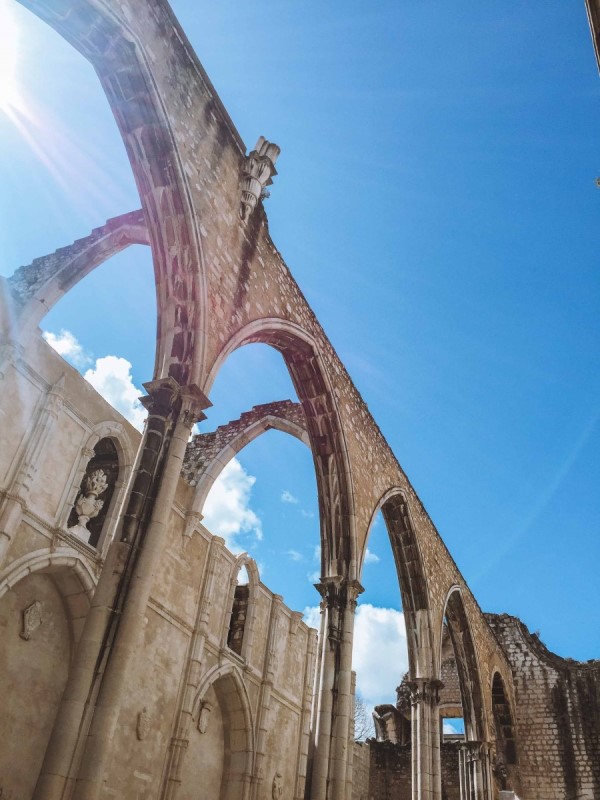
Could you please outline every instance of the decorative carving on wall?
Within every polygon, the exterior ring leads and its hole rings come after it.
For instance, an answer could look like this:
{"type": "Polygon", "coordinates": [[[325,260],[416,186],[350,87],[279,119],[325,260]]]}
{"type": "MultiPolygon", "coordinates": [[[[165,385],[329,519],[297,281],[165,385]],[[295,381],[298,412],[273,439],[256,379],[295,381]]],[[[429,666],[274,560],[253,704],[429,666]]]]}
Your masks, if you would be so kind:
{"type": "Polygon", "coordinates": [[[272,177],[277,174],[274,166],[281,149],[275,144],[268,142],[262,135],[258,140],[254,150],[250,152],[245,160],[243,168],[240,214],[242,220],[247,221],[261,196],[265,196],[264,188],[272,183],[272,177]]]}
{"type": "Polygon", "coordinates": [[[22,611],[22,629],[19,634],[21,638],[27,641],[31,638],[32,633],[43,623],[42,614],[42,603],[36,600],[22,611]]]}
{"type": "Polygon", "coordinates": [[[198,731],[202,734],[206,733],[210,719],[210,717],[212,710],[212,705],[207,701],[202,701],[200,708],[198,719],[197,727],[198,731]]]}
{"type": "Polygon", "coordinates": [[[281,800],[283,793],[283,778],[281,773],[277,771],[274,776],[272,784],[272,800],[281,800]]]}
{"type": "Polygon", "coordinates": [[[105,471],[101,469],[97,469],[85,477],[82,484],[82,490],[78,496],[74,507],[78,515],[78,521],[76,525],[69,528],[68,531],[83,538],[88,542],[90,533],[87,525],[89,520],[97,517],[104,505],[104,501],[98,497],[108,489],[108,480],[105,471]]]}
{"type": "Polygon", "coordinates": [[[139,712],[137,716],[136,732],[137,738],[140,742],[146,739],[150,731],[151,725],[151,717],[146,707],[143,707],[142,711],[139,712]]]}

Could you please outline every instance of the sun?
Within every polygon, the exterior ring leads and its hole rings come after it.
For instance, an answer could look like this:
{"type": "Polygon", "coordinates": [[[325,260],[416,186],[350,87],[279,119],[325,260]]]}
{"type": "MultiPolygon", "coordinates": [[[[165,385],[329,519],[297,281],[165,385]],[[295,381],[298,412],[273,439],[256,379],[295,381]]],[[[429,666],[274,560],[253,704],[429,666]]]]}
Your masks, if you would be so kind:
{"type": "Polygon", "coordinates": [[[0,111],[7,112],[19,105],[20,95],[17,77],[16,78],[19,46],[18,28],[10,9],[7,0],[0,0],[0,111]]]}

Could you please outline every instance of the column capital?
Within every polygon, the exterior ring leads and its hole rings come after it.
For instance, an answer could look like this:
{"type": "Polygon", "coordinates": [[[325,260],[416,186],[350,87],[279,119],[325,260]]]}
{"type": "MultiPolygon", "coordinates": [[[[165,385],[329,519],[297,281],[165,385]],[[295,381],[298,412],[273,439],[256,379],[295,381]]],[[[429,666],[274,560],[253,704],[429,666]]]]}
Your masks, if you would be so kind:
{"type": "Polygon", "coordinates": [[[144,387],[149,394],[141,399],[141,403],[151,414],[155,413],[161,416],[167,416],[171,410],[179,404],[184,423],[188,424],[190,428],[197,422],[207,417],[202,411],[212,405],[210,401],[196,384],[181,386],[171,375],[144,383],[144,387]]]}
{"type": "Polygon", "coordinates": [[[322,598],[321,604],[321,608],[335,608],[339,610],[350,607],[353,609],[356,607],[357,597],[365,590],[358,580],[349,580],[341,576],[326,576],[314,585],[322,598]]]}
{"type": "Polygon", "coordinates": [[[437,679],[433,679],[426,677],[419,677],[406,682],[410,692],[412,706],[422,703],[427,703],[433,706],[439,704],[439,691],[444,687],[444,683],[437,679]]]}

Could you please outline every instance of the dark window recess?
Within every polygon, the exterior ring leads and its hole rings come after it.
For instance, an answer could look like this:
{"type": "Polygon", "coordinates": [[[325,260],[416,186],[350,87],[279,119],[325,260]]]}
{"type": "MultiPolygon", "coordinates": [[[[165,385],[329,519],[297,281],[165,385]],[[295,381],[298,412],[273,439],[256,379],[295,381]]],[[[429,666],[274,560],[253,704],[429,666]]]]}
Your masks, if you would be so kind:
{"type": "Polygon", "coordinates": [[[242,645],[247,614],[249,598],[249,585],[236,585],[228,635],[227,642],[228,647],[234,652],[241,656],[242,650],[242,645]]]}
{"type": "MultiPolygon", "coordinates": [[[[89,545],[97,547],[108,512],[110,508],[118,477],[119,464],[117,450],[111,438],[104,438],[99,440],[94,449],[94,454],[88,463],[77,497],[85,491],[85,479],[98,469],[103,470],[107,479],[108,487],[99,498],[104,502],[102,508],[98,515],[88,521],[87,527],[90,532],[89,545]]],[[[75,526],[78,521],[78,514],[74,506],[68,518],[67,527],[75,526]]]]}

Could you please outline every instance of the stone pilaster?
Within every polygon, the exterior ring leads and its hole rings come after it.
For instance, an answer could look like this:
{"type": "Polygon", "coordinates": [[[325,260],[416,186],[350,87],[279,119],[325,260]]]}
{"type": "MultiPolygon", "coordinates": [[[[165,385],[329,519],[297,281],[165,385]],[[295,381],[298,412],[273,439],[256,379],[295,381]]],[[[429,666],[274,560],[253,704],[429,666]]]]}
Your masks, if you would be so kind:
{"type": "Polygon", "coordinates": [[[203,671],[205,642],[208,634],[212,599],[215,594],[215,585],[218,565],[225,542],[220,536],[211,538],[202,588],[199,594],[195,629],[191,639],[186,668],[186,682],[170,746],[164,788],[163,800],[175,800],[181,781],[180,775],[184,757],[189,743],[189,737],[193,720],[194,706],[203,671]]]}
{"type": "Polygon", "coordinates": [[[280,611],[283,599],[281,595],[273,594],[272,600],[264,664],[263,679],[261,683],[256,728],[257,734],[253,781],[252,798],[257,800],[261,792],[261,788],[264,778],[264,758],[266,750],[266,736],[272,722],[271,717],[271,697],[276,666],[276,647],[279,636],[281,617],[280,611]]]}

